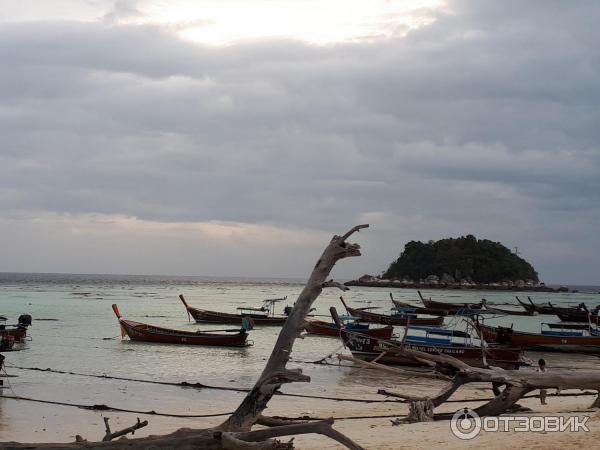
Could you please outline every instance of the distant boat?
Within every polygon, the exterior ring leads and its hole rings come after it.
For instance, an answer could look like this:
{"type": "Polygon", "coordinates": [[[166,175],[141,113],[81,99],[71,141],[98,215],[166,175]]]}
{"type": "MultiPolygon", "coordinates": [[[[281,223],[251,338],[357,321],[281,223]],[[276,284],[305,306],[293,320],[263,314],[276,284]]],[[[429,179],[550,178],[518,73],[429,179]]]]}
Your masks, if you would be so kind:
{"type": "Polygon", "coordinates": [[[600,336],[595,335],[595,331],[588,329],[575,328],[571,330],[567,328],[560,328],[560,332],[554,329],[546,330],[542,329],[541,333],[535,333],[519,331],[506,327],[496,327],[483,324],[478,321],[476,324],[482,336],[487,342],[507,345],[532,350],[584,353],[589,353],[600,354],[600,336]]]}
{"type": "Polygon", "coordinates": [[[371,312],[366,309],[352,308],[347,305],[342,297],[339,297],[350,316],[359,318],[362,321],[372,323],[387,325],[405,326],[409,324],[414,325],[443,325],[444,317],[437,317],[425,318],[419,317],[415,314],[400,313],[391,315],[380,314],[371,312]]]}
{"type": "Polygon", "coordinates": [[[546,304],[537,304],[532,301],[530,297],[527,297],[529,304],[520,300],[518,296],[516,298],[518,302],[526,311],[535,313],[540,314],[550,315],[554,314],[554,308],[549,302],[546,304]]]}
{"type": "Polygon", "coordinates": [[[0,334],[0,352],[3,352],[10,351],[13,349],[15,341],[14,337],[7,334],[0,334]]]}
{"type": "Polygon", "coordinates": [[[112,309],[117,317],[123,334],[127,335],[131,340],[155,343],[189,345],[226,346],[231,346],[236,347],[247,346],[247,340],[248,334],[245,329],[221,330],[211,331],[199,331],[195,332],[169,329],[123,319],[116,304],[112,304],[112,309]]]}
{"type": "Polygon", "coordinates": [[[598,326],[600,323],[600,319],[598,315],[600,309],[598,306],[591,311],[590,312],[584,303],[583,303],[577,307],[567,308],[560,308],[554,307],[554,313],[559,317],[561,321],[568,322],[592,323],[598,326]]]}
{"type": "Polygon", "coordinates": [[[483,306],[481,312],[487,311],[494,314],[503,315],[526,316],[533,316],[537,314],[533,309],[529,310],[523,310],[505,309],[490,305],[484,298],[482,301],[483,306]]]}
{"type": "Polygon", "coordinates": [[[389,295],[392,302],[396,311],[401,313],[416,314],[425,314],[429,315],[440,316],[455,315],[456,312],[446,310],[429,308],[425,307],[417,306],[404,302],[394,299],[393,295],[390,291],[389,295]]]}
{"type": "MultiPolygon", "coordinates": [[[[327,322],[319,320],[308,320],[304,327],[307,333],[324,336],[339,337],[341,328],[333,322],[327,322]]],[[[391,339],[393,332],[393,326],[389,326],[377,328],[370,328],[369,324],[353,323],[352,322],[343,324],[345,329],[376,337],[387,339],[391,339]]]]}
{"type": "Polygon", "coordinates": [[[25,341],[27,334],[27,330],[32,322],[32,317],[28,314],[23,314],[19,316],[17,325],[6,326],[5,324],[0,325],[0,336],[12,336],[15,343],[20,343],[25,341]]]}
{"type": "Polygon", "coordinates": [[[417,291],[420,298],[425,307],[432,309],[446,311],[449,313],[452,312],[457,315],[462,312],[467,312],[470,310],[478,310],[482,308],[482,302],[474,303],[448,303],[430,300],[423,297],[420,291],[417,291]]]}
{"type": "Polygon", "coordinates": [[[283,325],[287,319],[287,315],[274,315],[274,303],[286,300],[287,297],[275,299],[264,300],[265,306],[258,308],[238,308],[238,310],[247,311],[238,314],[219,312],[195,308],[188,305],[183,295],[178,295],[184,305],[188,313],[196,322],[200,322],[242,325],[243,319],[250,319],[254,325],[271,325],[276,326],[283,325]]]}

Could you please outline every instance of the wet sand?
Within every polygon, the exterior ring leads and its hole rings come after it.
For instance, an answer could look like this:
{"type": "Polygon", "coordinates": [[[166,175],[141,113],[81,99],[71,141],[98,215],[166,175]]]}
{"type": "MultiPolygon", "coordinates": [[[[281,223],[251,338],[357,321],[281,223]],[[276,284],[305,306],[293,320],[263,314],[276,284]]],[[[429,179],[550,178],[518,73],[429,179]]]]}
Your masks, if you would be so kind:
{"type": "MultiPolygon", "coordinates": [[[[438,446],[446,448],[490,448],[559,449],[582,447],[595,448],[600,432],[600,412],[588,410],[594,396],[566,397],[554,397],[550,395],[546,406],[540,405],[538,398],[526,399],[519,403],[530,408],[534,414],[589,415],[590,432],[564,433],[483,432],[473,440],[463,441],[452,435],[449,421],[441,421],[393,426],[389,419],[407,414],[407,405],[402,403],[364,403],[276,396],[271,402],[268,411],[270,415],[293,417],[306,415],[312,417],[337,417],[334,427],[368,449],[428,449],[438,446]],[[359,416],[387,416],[391,418],[348,418],[359,416]]],[[[38,398],[69,398],[83,404],[105,403],[115,407],[178,414],[207,414],[232,411],[243,397],[243,393],[191,389],[169,386],[155,386],[136,383],[20,371],[14,370],[20,377],[10,379],[16,395],[28,384],[35,386],[39,384],[38,376],[44,377],[46,388],[30,396],[38,398]],[[21,378],[26,374],[30,381],[21,378]]],[[[113,430],[131,425],[138,418],[149,421],[149,426],[136,432],[136,437],[168,433],[181,427],[204,428],[219,424],[226,416],[210,418],[179,418],[111,411],[98,412],[69,407],[14,400],[0,397],[0,441],[41,442],[73,442],[77,433],[89,440],[101,439],[104,433],[103,416],[109,417],[113,430]]],[[[315,376],[314,384],[292,385],[284,391],[323,396],[330,394],[329,389],[321,387],[320,379],[330,370],[345,372],[340,381],[346,398],[380,400],[384,398],[374,394],[381,387],[399,392],[418,394],[433,394],[442,386],[442,382],[419,379],[393,378],[368,369],[330,367],[313,369],[304,367],[306,373],[315,376]]],[[[335,442],[322,436],[311,435],[295,437],[296,448],[320,450],[344,448],[335,442]]],[[[492,394],[487,385],[472,384],[458,391],[454,398],[459,399],[487,398],[492,394]]],[[[444,404],[435,412],[453,412],[464,406],[475,407],[482,403],[473,402],[444,404]]],[[[4,396],[13,395],[10,389],[4,389],[4,396]]]]}

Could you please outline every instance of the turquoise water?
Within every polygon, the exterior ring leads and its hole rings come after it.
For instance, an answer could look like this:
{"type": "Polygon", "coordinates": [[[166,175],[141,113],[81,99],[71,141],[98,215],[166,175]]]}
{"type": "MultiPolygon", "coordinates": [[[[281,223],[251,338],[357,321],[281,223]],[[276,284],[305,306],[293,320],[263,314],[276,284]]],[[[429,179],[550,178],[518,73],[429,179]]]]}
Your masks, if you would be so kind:
{"type": "MultiPolygon", "coordinates": [[[[182,388],[159,388],[55,374],[44,374],[16,369],[15,366],[48,368],[83,373],[175,382],[190,381],[216,385],[251,386],[263,367],[279,331],[277,327],[256,328],[249,336],[255,345],[245,348],[192,347],[141,343],[121,339],[117,321],[111,309],[111,303],[117,303],[124,318],[184,330],[224,328],[220,325],[198,325],[189,321],[177,294],[183,293],[191,306],[234,313],[237,306],[260,306],[262,299],[287,296],[291,306],[303,287],[302,281],[291,280],[209,279],[190,277],[22,274],[0,274],[0,314],[9,318],[8,323],[14,323],[20,314],[27,313],[35,318],[29,332],[31,339],[21,351],[6,353],[7,372],[18,377],[10,379],[14,393],[23,396],[88,404],[105,403],[121,407],[135,405],[141,408],[175,412],[192,409],[187,402],[183,408],[182,388]]],[[[341,350],[341,342],[334,338],[309,336],[296,342],[291,367],[302,367],[314,380],[308,385],[296,384],[284,387],[284,391],[336,396],[368,394],[375,398],[376,390],[391,383],[385,376],[369,374],[345,367],[306,364],[341,350]]],[[[401,289],[357,288],[344,293],[348,305],[380,307],[379,312],[389,312],[389,291],[397,299],[418,304],[416,291],[401,289]]],[[[493,303],[515,303],[514,294],[527,298],[525,293],[432,291],[422,292],[436,300],[452,302],[478,301],[483,297],[493,303]]],[[[231,394],[218,391],[185,393],[184,399],[196,395],[203,411],[214,412],[233,407],[243,394],[231,394]]],[[[535,302],[549,301],[558,305],[586,302],[590,307],[600,303],[600,295],[589,293],[571,293],[551,294],[529,293],[535,302]]],[[[2,408],[9,399],[0,400],[0,438],[15,438],[23,424],[8,407],[2,408]]],[[[540,322],[555,321],[551,316],[513,317],[491,319],[492,323],[511,325],[524,331],[539,331],[540,322]]],[[[573,355],[549,355],[550,366],[580,366],[600,368],[596,357],[573,355]]],[[[327,316],[330,305],[342,310],[339,290],[327,289],[317,301],[315,314],[327,316]]],[[[41,432],[35,438],[49,438],[41,432]]]]}

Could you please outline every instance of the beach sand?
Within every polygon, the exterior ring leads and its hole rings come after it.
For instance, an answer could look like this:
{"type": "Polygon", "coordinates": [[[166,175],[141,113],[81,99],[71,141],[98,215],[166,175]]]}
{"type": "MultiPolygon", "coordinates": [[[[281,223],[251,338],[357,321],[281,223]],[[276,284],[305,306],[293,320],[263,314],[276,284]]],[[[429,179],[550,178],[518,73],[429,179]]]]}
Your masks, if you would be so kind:
{"type": "MultiPolygon", "coordinates": [[[[589,416],[589,432],[483,432],[472,440],[460,440],[451,433],[449,420],[393,426],[389,419],[407,414],[407,405],[400,403],[358,403],[276,396],[271,402],[267,413],[271,415],[293,417],[308,415],[312,417],[393,416],[389,418],[339,419],[334,427],[367,449],[428,449],[438,447],[453,449],[477,448],[496,449],[512,448],[541,449],[596,448],[600,435],[600,412],[589,409],[594,396],[562,397],[549,396],[547,406],[540,405],[538,398],[525,399],[519,403],[530,408],[539,415],[589,416]]],[[[98,412],[69,407],[15,400],[0,397],[0,441],[42,442],[73,442],[77,433],[89,440],[100,440],[104,433],[103,417],[108,415],[113,431],[130,425],[138,418],[149,421],[149,426],[136,432],[136,437],[168,433],[181,427],[202,428],[218,425],[225,417],[205,418],[177,418],[118,412],[98,412]]],[[[150,389],[121,382],[94,383],[90,391],[90,400],[104,394],[110,397],[108,404],[143,409],[142,396],[162,411],[174,410],[184,414],[208,412],[217,404],[220,411],[235,407],[244,394],[222,393],[215,400],[214,395],[177,387],[150,389]],[[139,400],[130,404],[132,398],[139,400]]],[[[399,384],[388,381],[386,388],[409,393],[435,393],[441,384],[427,380],[405,380],[399,384]]],[[[326,437],[315,435],[295,437],[296,448],[310,450],[339,449],[344,447],[326,437]]],[[[380,375],[369,373],[359,378],[363,383],[354,384],[348,397],[374,399],[372,382],[380,375]]],[[[460,390],[454,398],[467,399],[487,397],[492,393],[486,385],[471,385],[460,390]]],[[[464,406],[476,407],[480,402],[463,402],[443,404],[436,412],[453,412],[464,406]]],[[[87,397],[79,390],[83,387],[76,384],[62,388],[73,393],[74,397],[87,397]]],[[[302,385],[295,385],[295,391],[318,395],[318,389],[302,389],[302,385]]],[[[13,394],[4,389],[4,396],[13,394]]],[[[47,377],[51,387],[53,377],[47,377]]]]}

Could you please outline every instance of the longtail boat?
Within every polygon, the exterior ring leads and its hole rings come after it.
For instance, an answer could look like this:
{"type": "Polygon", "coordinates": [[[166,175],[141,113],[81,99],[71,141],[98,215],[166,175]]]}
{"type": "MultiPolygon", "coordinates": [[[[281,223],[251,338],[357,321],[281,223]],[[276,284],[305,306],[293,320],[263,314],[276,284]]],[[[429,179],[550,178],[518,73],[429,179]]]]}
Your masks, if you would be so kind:
{"type": "Polygon", "coordinates": [[[464,345],[415,343],[380,339],[358,333],[341,330],[341,336],[344,344],[356,358],[367,361],[377,360],[380,364],[395,365],[424,365],[424,363],[416,361],[412,358],[402,354],[402,349],[415,350],[431,354],[443,354],[450,355],[474,367],[486,367],[490,365],[507,369],[516,369],[528,363],[523,359],[521,350],[495,346],[481,347],[464,345]]]}
{"type": "MultiPolygon", "coordinates": [[[[308,320],[304,328],[308,334],[314,334],[324,336],[339,337],[341,328],[333,322],[327,322],[319,320],[308,320]]],[[[385,327],[377,328],[370,328],[369,324],[347,323],[342,326],[347,330],[359,332],[366,335],[386,339],[391,339],[393,332],[393,326],[390,325],[385,327]]]]}
{"type": "Polygon", "coordinates": [[[30,315],[26,314],[22,314],[18,319],[18,323],[15,325],[6,326],[5,324],[0,325],[0,336],[12,336],[15,343],[20,343],[25,341],[27,334],[27,328],[32,324],[32,319],[30,315]]]}
{"type": "Polygon", "coordinates": [[[503,315],[528,316],[532,316],[538,314],[533,309],[529,310],[518,310],[499,308],[495,306],[490,305],[485,299],[482,300],[483,308],[479,311],[483,312],[487,311],[494,314],[503,315]]]}
{"type": "Polygon", "coordinates": [[[586,305],[583,303],[576,307],[566,308],[562,308],[554,307],[554,313],[559,317],[561,321],[568,322],[592,323],[597,325],[600,324],[600,320],[598,314],[600,309],[598,306],[591,311],[589,311],[586,305]]]}
{"type": "Polygon", "coordinates": [[[13,349],[15,341],[14,337],[6,334],[5,335],[1,334],[0,335],[0,352],[10,351],[13,349]]]}
{"type": "Polygon", "coordinates": [[[566,331],[563,329],[560,331],[549,330],[536,333],[517,331],[512,328],[506,327],[497,327],[486,325],[477,321],[476,324],[482,336],[487,342],[513,346],[531,350],[584,353],[600,353],[600,336],[591,335],[589,330],[581,329],[576,329],[572,331],[566,331]]]}
{"type": "Polygon", "coordinates": [[[515,296],[518,302],[526,311],[531,312],[533,311],[534,313],[548,315],[554,315],[554,307],[549,302],[546,304],[537,304],[532,301],[530,297],[527,297],[529,304],[520,300],[518,296],[515,296]]]}
{"type": "Polygon", "coordinates": [[[195,332],[169,329],[123,319],[116,304],[112,304],[112,309],[117,317],[122,331],[122,336],[127,335],[131,340],[155,343],[193,345],[222,346],[229,346],[238,347],[247,346],[247,340],[248,334],[246,329],[223,330],[207,331],[199,331],[195,332]]]}
{"type": "Polygon", "coordinates": [[[393,298],[393,294],[390,292],[389,294],[394,307],[398,312],[412,314],[424,314],[438,316],[442,316],[455,315],[457,311],[453,311],[438,309],[417,306],[407,303],[399,301],[393,298]]]}
{"type": "Polygon", "coordinates": [[[482,302],[474,303],[449,303],[434,301],[423,297],[420,291],[417,291],[420,298],[425,307],[438,310],[451,311],[455,312],[456,315],[461,311],[473,309],[478,310],[482,308],[482,302]]]}
{"type": "Polygon", "coordinates": [[[364,309],[350,308],[352,307],[347,306],[342,296],[340,299],[349,315],[356,317],[365,322],[379,324],[388,325],[405,326],[409,324],[414,325],[439,325],[443,324],[444,318],[440,317],[425,318],[419,317],[415,314],[408,314],[402,313],[391,315],[380,314],[371,312],[364,309]]]}
{"type": "MultiPolygon", "coordinates": [[[[283,325],[287,319],[286,315],[279,316],[272,313],[272,309],[268,307],[256,308],[237,308],[243,311],[250,311],[239,313],[240,314],[219,312],[195,308],[188,305],[183,295],[178,295],[185,307],[189,317],[191,315],[195,321],[200,323],[205,322],[209,323],[232,324],[241,325],[244,319],[250,319],[256,325],[271,325],[276,326],[283,325]]],[[[285,300],[285,298],[280,299],[272,299],[266,300],[267,304],[273,304],[276,302],[285,300]]]]}

